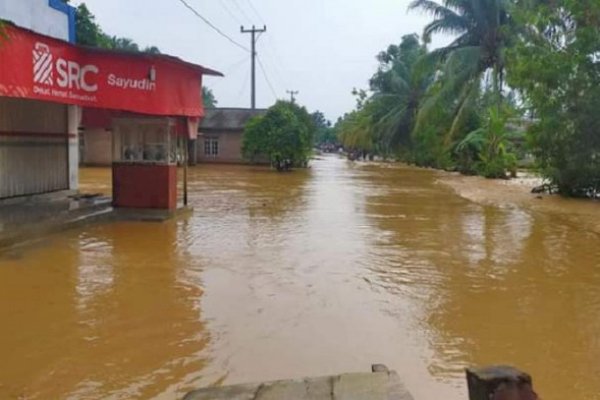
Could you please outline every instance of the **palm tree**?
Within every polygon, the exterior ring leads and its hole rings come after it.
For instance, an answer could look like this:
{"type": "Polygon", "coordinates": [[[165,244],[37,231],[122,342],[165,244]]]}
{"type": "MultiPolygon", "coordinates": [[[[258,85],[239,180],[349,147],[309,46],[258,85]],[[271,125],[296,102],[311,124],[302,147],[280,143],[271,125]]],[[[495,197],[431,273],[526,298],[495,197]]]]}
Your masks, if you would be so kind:
{"type": "Polygon", "coordinates": [[[364,151],[371,152],[375,146],[375,135],[372,128],[373,126],[369,112],[365,108],[353,111],[345,116],[340,122],[337,127],[338,131],[338,138],[343,146],[348,150],[357,151],[364,151]]]}
{"type": "Polygon", "coordinates": [[[397,150],[400,146],[409,144],[416,116],[422,99],[427,89],[433,80],[432,70],[421,67],[420,61],[427,52],[425,46],[421,44],[417,35],[405,35],[398,46],[394,45],[390,46],[387,51],[379,54],[378,58],[380,65],[378,72],[370,79],[370,86],[373,93],[371,100],[371,108],[375,130],[379,132],[383,150],[397,150]]]}
{"type": "Polygon", "coordinates": [[[492,78],[492,87],[498,107],[501,103],[505,68],[503,51],[509,44],[509,34],[510,16],[508,10],[508,0],[440,0],[441,4],[432,0],[413,0],[408,9],[420,9],[432,15],[435,19],[424,28],[424,40],[428,43],[434,34],[452,34],[457,36],[455,40],[445,47],[432,51],[428,56],[429,60],[439,64],[440,70],[438,78],[441,84],[439,89],[426,103],[422,108],[418,119],[422,122],[431,108],[439,106],[441,101],[445,101],[452,105],[453,119],[445,141],[449,144],[459,127],[466,109],[478,93],[484,77],[492,78]]]}

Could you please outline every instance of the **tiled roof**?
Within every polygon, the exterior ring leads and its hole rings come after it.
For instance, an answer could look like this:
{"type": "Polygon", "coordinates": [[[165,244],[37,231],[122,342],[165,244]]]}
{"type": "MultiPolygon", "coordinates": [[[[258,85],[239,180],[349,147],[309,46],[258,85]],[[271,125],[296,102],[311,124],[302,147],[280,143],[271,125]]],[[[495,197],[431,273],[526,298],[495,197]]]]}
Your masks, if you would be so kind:
{"type": "Polygon", "coordinates": [[[250,119],[258,115],[264,115],[267,110],[265,109],[255,109],[257,110],[238,108],[206,108],[204,118],[203,118],[199,129],[212,130],[243,130],[250,119]]]}

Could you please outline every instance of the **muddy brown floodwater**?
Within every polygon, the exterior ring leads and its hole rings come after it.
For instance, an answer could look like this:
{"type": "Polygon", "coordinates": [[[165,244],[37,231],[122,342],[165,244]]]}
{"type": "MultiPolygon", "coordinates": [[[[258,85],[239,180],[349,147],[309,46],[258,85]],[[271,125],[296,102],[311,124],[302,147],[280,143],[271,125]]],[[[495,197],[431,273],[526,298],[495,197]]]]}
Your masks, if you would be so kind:
{"type": "MultiPolygon", "coordinates": [[[[312,169],[282,175],[253,167],[201,166],[191,169],[191,201],[196,210],[192,215],[162,224],[122,222],[90,226],[50,236],[27,246],[2,251],[0,265],[0,399],[176,399],[192,387],[368,370],[372,363],[383,363],[397,370],[418,400],[466,400],[463,368],[473,364],[510,363],[532,373],[544,400],[586,400],[600,398],[600,236],[570,219],[568,206],[561,217],[522,205],[485,205],[467,201],[439,181],[441,174],[394,165],[353,164],[331,155],[312,162],[312,169]]],[[[87,192],[104,191],[109,187],[109,170],[82,170],[82,184],[87,192]]]]}

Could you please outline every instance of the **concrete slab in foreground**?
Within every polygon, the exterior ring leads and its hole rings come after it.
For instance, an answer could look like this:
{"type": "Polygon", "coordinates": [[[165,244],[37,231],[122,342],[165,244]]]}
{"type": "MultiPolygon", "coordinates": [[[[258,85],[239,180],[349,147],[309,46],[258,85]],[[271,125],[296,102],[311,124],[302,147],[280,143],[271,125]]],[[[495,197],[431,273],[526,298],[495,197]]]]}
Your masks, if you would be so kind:
{"type": "Polygon", "coordinates": [[[201,389],[185,395],[184,400],[414,400],[402,383],[398,375],[381,366],[374,366],[373,370],[380,372],[347,374],[325,377],[296,380],[290,380],[265,383],[239,385],[233,386],[201,389]]]}

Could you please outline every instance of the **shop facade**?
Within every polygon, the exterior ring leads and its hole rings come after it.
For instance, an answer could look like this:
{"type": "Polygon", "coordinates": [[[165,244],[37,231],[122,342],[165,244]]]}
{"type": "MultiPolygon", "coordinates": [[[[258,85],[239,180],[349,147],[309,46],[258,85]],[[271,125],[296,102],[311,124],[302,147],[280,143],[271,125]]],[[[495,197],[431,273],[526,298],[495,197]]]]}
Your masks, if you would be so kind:
{"type": "Polygon", "coordinates": [[[78,129],[87,112],[92,114],[102,112],[102,122],[93,127],[110,136],[115,193],[113,194],[115,206],[138,208],[174,208],[172,195],[177,166],[186,164],[177,151],[177,146],[187,146],[188,141],[196,139],[198,123],[204,114],[201,94],[202,78],[206,75],[222,75],[217,72],[170,56],[119,52],[81,47],[13,25],[8,25],[0,49],[0,199],[19,197],[70,189],[77,190],[79,155],[78,129]],[[152,189],[162,187],[160,196],[152,194],[152,189]],[[146,176],[153,176],[149,184],[146,176]],[[141,188],[138,182],[147,182],[141,188]]]}

